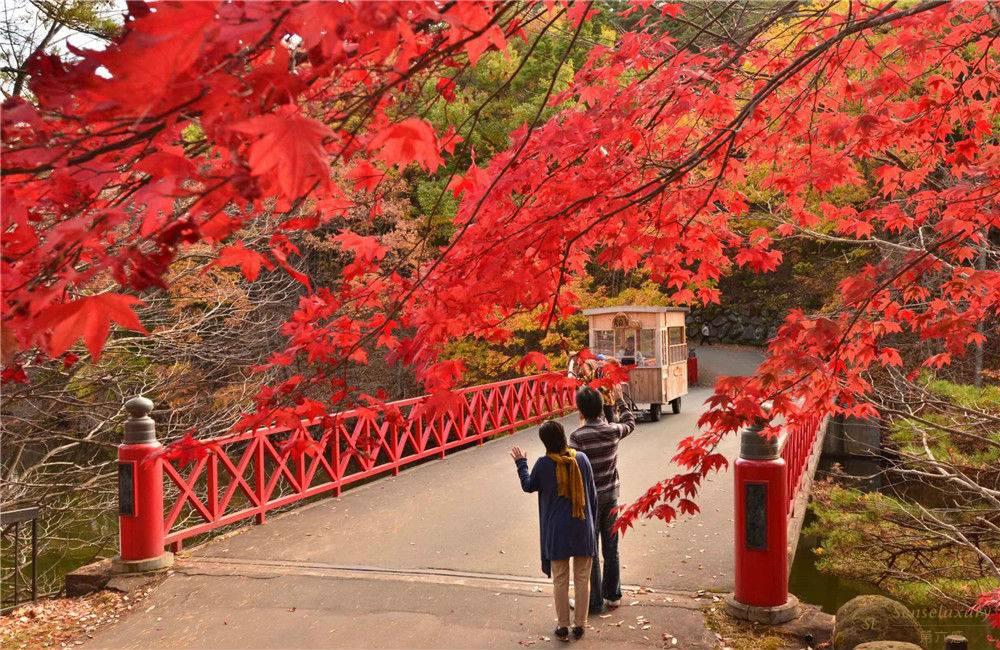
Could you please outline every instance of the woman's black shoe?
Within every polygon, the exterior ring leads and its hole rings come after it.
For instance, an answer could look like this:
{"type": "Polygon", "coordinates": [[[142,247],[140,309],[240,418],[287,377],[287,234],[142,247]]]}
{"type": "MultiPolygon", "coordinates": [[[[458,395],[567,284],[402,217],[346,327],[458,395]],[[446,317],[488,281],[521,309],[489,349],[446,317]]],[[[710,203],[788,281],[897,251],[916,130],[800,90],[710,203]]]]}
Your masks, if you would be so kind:
{"type": "Polygon", "coordinates": [[[584,628],[579,626],[575,626],[572,628],[572,632],[574,639],[579,640],[584,636],[584,628]]]}
{"type": "Polygon", "coordinates": [[[554,630],[554,634],[560,641],[569,641],[569,629],[566,627],[558,627],[554,630]]]}

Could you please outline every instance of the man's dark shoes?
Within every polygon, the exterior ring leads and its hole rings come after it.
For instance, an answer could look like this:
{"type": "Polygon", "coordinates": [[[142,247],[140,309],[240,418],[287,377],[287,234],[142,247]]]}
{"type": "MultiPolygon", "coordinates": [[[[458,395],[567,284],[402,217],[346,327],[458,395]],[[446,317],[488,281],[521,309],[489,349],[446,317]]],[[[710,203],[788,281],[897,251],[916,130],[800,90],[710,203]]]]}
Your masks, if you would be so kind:
{"type": "Polygon", "coordinates": [[[569,629],[566,627],[558,627],[554,630],[554,634],[560,641],[569,641],[569,629]]]}
{"type": "Polygon", "coordinates": [[[572,629],[573,639],[577,640],[581,639],[584,635],[584,628],[579,626],[574,626],[572,629]]]}

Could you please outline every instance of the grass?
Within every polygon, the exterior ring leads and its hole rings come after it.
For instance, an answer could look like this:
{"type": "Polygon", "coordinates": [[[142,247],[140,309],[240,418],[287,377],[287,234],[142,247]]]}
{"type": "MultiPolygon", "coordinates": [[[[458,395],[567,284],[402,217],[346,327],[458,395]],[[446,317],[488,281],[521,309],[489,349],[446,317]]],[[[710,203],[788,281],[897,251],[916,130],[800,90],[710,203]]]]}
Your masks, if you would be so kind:
{"type": "Polygon", "coordinates": [[[708,628],[720,636],[723,645],[734,650],[783,650],[790,647],[799,647],[792,638],[776,633],[767,626],[752,622],[739,621],[727,615],[718,607],[711,607],[705,610],[705,617],[708,628]]]}

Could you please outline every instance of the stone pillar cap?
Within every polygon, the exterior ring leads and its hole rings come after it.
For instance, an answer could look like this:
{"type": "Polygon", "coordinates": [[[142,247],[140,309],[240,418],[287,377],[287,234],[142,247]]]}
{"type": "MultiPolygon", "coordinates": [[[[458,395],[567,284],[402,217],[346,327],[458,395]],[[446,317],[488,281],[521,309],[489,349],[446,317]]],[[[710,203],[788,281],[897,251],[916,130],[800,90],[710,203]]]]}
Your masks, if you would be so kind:
{"type": "Polygon", "coordinates": [[[154,406],[152,401],[142,396],[138,396],[130,399],[125,403],[124,407],[129,416],[124,425],[124,444],[149,444],[157,442],[155,431],[155,421],[149,416],[154,406]]]}
{"type": "MultiPolygon", "coordinates": [[[[763,417],[757,420],[753,425],[749,426],[742,431],[740,457],[749,460],[773,460],[780,457],[781,449],[779,437],[766,437],[761,434],[769,420],[763,417]]],[[[769,417],[772,407],[771,402],[765,402],[761,407],[765,414],[769,417]]]]}

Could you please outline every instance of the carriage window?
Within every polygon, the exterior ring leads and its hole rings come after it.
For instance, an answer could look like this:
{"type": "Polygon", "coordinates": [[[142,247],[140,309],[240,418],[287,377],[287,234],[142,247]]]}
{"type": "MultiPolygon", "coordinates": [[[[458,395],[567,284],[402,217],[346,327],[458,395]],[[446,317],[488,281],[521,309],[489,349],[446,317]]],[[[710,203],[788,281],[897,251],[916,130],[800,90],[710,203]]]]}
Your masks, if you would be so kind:
{"type": "Polygon", "coordinates": [[[636,352],[636,331],[632,329],[620,329],[615,331],[616,335],[615,353],[617,357],[634,357],[636,352]]]}
{"type": "Polygon", "coordinates": [[[594,349],[591,351],[595,354],[601,354],[612,357],[615,353],[614,344],[614,332],[610,330],[600,331],[594,331],[594,349]]]}
{"type": "Polygon", "coordinates": [[[685,327],[669,327],[665,333],[668,344],[667,351],[668,363],[677,363],[686,361],[688,354],[687,346],[685,340],[685,327]]]}
{"type": "Polygon", "coordinates": [[[639,358],[637,358],[637,364],[643,366],[653,366],[657,365],[655,346],[655,338],[656,334],[655,330],[649,329],[640,330],[639,351],[639,358]]]}

